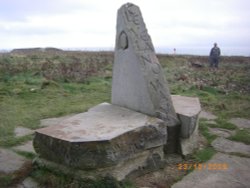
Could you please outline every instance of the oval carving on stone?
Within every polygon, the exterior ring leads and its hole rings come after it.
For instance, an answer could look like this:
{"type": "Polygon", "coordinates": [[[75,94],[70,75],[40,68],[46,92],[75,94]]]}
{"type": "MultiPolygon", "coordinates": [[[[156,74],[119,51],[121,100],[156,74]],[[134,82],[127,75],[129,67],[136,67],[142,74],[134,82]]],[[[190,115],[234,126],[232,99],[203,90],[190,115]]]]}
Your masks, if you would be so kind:
{"type": "Polygon", "coordinates": [[[118,42],[119,46],[119,48],[124,50],[128,48],[128,39],[127,34],[123,31],[122,31],[119,36],[118,42]]]}

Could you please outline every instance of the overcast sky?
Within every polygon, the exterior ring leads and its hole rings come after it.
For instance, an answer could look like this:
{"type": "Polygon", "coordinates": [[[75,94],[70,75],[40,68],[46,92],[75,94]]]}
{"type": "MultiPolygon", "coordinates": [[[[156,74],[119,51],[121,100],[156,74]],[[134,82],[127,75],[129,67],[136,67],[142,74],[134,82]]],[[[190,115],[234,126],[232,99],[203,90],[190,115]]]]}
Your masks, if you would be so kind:
{"type": "MultiPolygon", "coordinates": [[[[113,49],[115,41],[116,16],[118,8],[128,1],[120,0],[0,0],[0,49],[24,48],[29,47],[46,47],[69,48],[106,48],[113,49]]],[[[164,48],[169,53],[173,48],[177,48],[177,52],[193,49],[195,51],[210,50],[214,42],[217,42],[223,53],[227,55],[250,55],[250,0],[156,0],[152,1],[146,0],[129,0],[140,7],[145,23],[153,41],[154,46],[159,50],[164,48]]]]}

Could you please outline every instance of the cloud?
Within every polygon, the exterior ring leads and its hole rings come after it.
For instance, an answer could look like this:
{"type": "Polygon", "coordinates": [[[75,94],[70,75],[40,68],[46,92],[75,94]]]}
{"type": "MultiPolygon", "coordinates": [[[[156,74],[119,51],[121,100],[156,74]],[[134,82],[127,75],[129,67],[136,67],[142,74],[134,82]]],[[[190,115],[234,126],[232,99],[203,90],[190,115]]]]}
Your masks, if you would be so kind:
{"type": "Polygon", "coordinates": [[[21,20],[26,20],[28,17],[33,16],[38,16],[51,15],[69,13],[73,12],[77,10],[88,11],[92,11],[96,8],[90,4],[86,1],[74,0],[41,0],[35,0],[37,1],[31,0],[1,0],[0,3],[0,18],[6,20],[12,21],[21,20]]]}
{"type": "MultiPolygon", "coordinates": [[[[35,0],[0,0],[0,48],[15,48],[18,46],[22,47],[43,46],[68,47],[106,47],[114,46],[117,8],[128,1],[122,0],[113,1],[109,0],[104,1],[96,0],[35,0]]],[[[130,0],[140,7],[146,24],[155,46],[176,46],[187,47],[206,46],[208,49],[212,43],[216,41],[223,46],[247,46],[250,40],[250,20],[249,22],[250,13],[248,9],[250,6],[250,1],[246,0],[219,0],[221,1],[213,0],[208,1],[192,0],[187,1],[179,0],[154,0],[156,1],[130,0]]]]}

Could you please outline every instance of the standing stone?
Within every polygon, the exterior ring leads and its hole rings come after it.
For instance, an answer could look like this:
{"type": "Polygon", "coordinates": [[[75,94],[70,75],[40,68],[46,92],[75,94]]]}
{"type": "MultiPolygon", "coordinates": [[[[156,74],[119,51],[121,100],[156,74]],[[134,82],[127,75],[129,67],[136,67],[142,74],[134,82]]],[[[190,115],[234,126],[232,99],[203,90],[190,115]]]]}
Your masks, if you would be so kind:
{"type": "Polygon", "coordinates": [[[127,3],[118,10],[116,42],[114,63],[113,72],[112,95],[112,104],[114,104],[134,110],[148,115],[155,116],[165,121],[168,126],[175,126],[178,122],[176,114],[174,110],[166,80],[161,66],[155,54],[155,51],[150,37],[148,33],[140,11],[139,7],[130,3],[127,3]]]}

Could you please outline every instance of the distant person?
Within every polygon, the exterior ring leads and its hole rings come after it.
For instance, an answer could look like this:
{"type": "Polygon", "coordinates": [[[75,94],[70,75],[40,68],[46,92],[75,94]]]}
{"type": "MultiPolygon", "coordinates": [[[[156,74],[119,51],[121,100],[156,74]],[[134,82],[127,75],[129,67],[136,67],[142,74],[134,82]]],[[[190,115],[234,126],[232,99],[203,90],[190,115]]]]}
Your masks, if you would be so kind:
{"type": "Polygon", "coordinates": [[[220,55],[221,54],[220,49],[217,45],[217,43],[214,43],[214,47],[211,49],[209,57],[210,57],[210,67],[214,68],[212,67],[218,68],[219,61],[220,55]]]}

